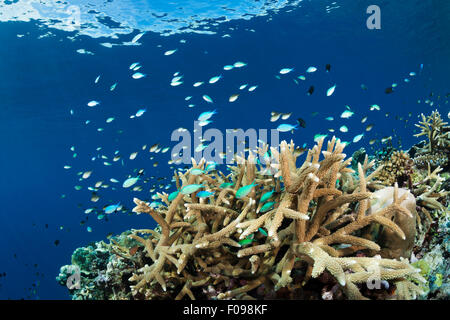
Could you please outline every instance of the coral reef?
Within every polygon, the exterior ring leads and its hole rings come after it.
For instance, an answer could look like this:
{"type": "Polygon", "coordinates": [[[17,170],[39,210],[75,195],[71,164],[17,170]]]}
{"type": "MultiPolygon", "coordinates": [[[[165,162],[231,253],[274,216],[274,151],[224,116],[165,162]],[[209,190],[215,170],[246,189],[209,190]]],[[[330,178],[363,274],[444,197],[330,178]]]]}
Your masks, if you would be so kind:
{"type": "MultiPolygon", "coordinates": [[[[420,286],[425,280],[420,274],[420,269],[414,267],[404,258],[411,250],[411,239],[416,238],[415,219],[414,196],[406,190],[398,188],[397,183],[378,197],[378,204],[370,205],[375,185],[381,185],[376,179],[383,167],[374,168],[375,161],[359,163],[357,176],[349,166],[352,160],[343,153],[345,145],[335,138],[328,142],[326,150],[322,150],[324,141],[323,137],[308,153],[304,162],[297,168],[294,143],[281,142],[280,151],[270,148],[276,163],[257,164],[255,155],[251,153],[247,159],[238,158],[237,165],[228,166],[231,173],[227,175],[217,170],[206,173],[204,160],[197,163],[193,160],[193,167],[183,174],[174,173],[178,192],[170,201],[167,194],[157,194],[166,205],[152,209],[147,202],[135,198],[134,212],[149,214],[159,225],[155,230],[147,229],[132,230],[128,237],[140,245],[130,256],[130,244],[116,242],[109,245],[118,261],[128,266],[133,265],[130,285],[132,299],[287,299],[412,299],[422,292],[420,286]],[[199,186],[213,193],[207,198],[197,198],[199,186]],[[374,225],[382,226],[382,230],[376,235],[367,231],[374,225]],[[267,168],[277,171],[275,175],[267,175],[267,168]]],[[[262,155],[269,149],[265,146],[257,151],[262,155]]]]}
{"type": "Polygon", "coordinates": [[[131,299],[131,291],[129,287],[131,284],[127,280],[131,275],[135,266],[132,255],[137,243],[128,237],[131,232],[127,231],[118,236],[110,238],[110,245],[102,241],[94,243],[88,246],[76,249],[72,256],[72,264],[61,267],[59,274],[56,279],[60,284],[67,287],[73,300],[127,300],[131,299]],[[116,251],[117,246],[126,246],[131,248],[126,256],[125,253],[116,251]]]}
{"type": "Polygon", "coordinates": [[[174,173],[177,191],[170,194],[157,193],[163,204],[157,208],[135,197],[133,212],[149,214],[159,225],[154,229],[133,229],[111,238],[109,244],[102,241],[74,251],[71,265],[63,266],[57,280],[68,287],[73,299],[379,299],[449,299],[449,180],[448,163],[450,129],[436,110],[416,125],[422,130],[417,136],[426,136],[427,140],[419,142],[407,152],[390,147],[370,157],[363,148],[348,159],[343,152],[345,144],[334,138],[324,148],[324,137],[307,153],[306,159],[297,166],[299,154],[293,143],[282,142],[279,150],[264,146],[244,157],[236,157],[236,163],[227,167],[227,174],[217,170],[214,165],[192,160],[192,168],[174,173]],[[76,286],[69,280],[78,274],[78,282],[76,286]],[[208,196],[199,196],[200,190],[208,196]]]}

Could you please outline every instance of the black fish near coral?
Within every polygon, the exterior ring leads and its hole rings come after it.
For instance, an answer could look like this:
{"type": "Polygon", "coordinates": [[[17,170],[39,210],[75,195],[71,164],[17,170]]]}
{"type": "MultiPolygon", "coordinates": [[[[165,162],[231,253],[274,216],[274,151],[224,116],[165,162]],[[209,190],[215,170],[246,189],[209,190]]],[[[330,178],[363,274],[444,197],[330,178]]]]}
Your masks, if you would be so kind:
{"type": "Polygon", "coordinates": [[[392,93],[394,91],[393,87],[389,87],[385,89],[385,93],[388,94],[392,93]]]}

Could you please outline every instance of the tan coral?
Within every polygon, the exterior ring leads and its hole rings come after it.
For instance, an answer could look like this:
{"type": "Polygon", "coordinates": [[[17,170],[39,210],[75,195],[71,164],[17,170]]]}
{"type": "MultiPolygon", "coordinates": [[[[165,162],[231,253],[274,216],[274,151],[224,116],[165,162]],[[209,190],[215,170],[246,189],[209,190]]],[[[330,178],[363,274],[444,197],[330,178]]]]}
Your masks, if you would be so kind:
{"type": "MultiPolygon", "coordinates": [[[[380,252],[381,256],[396,259],[401,257],[406,258],[410,257],[413,250],[416,231],[416,221],[417,217],[415,197],[406,189],[398,189],[398,195],[401,196],[406,195],[405,200],[399,204],[406,209],[412,214],[411,216],[396,212],[393,215],[385,217],[401,228],[405,235],[405,239],[402,238],[396,233],[390,229],[384,228],[378,235],[378,242],[382,248],[380,252]]],[[[372,199],[372,203],[370,207],[371,211],[375,212],[391,204],[394,196],[395,188],[393,187],[387,187],[373,193],[372,199]]]]}
{"type": "MultiPolygon", "coordinates": [[[[397,185],[393,188],[391,204],[366,215],[372,194],[366,186],[372,183],[380,170],[365,176],[374,163],[366,161],[358,166],[358,178],[352,175],[353,171],[348,167],[351,162],[343,152],[345,144],[333,137],[325,147],[323,137],[307,154],[304,162],[298,168],[296,164],[299,153],[293,143],[282,142],[279,151],[272,148],[271,153],[278,162],[269,166],[280,170],[273,176],[267,176],[267,165],[256,165],[252,154],[248,159],[240,158],[238,165],[230,166],[231,174],[215,173],[213,177],[195,176],[188,171],[175,176],[178,189],[192,183],[201,183],[217,195],[204,202],[193,194],[188,196],[179,194],[171,203],[163,193],[160,198],[167,204],[154,210],[144,201],[135,198],[134,212],[149,213],[161,227],[153,232],[137,230],[130,236],[141,243],[147,256],[153,262],[139,268],[129,280],[136,284],[131,287],[135,296],[152,297],[151,290],[163,290],[173,298],[196,298],[193,289],[196,285],[210,288],[224,286],[230,289],[216,294],[216,298],[222,299],[239,298],[251,299],[253,290],[263,286],[267,290],[277,290],[283,287],[290,288],[294,285],[292,275],[303,270],[306,274],[303,283],[326,272],[332,275],[348,298],[361,299],[366,298],[359,290],[361,284],[372,276],[369,266],[380,265],[379,280],[394,282],[412,280],[417,270],[411,268],[407,262],[373,257],[355,257],[355,253],[361,250],[379,252],[381,248],[377,241],[363,237],[363,229],[374,224],[381,225],[402,240],[407,238],[409,232],[388,217],[394,216],[412,217],[413,213],[401,205],[408,195],[399,193],[397,185]],[[264,214],[259,213],[261,195],[275,189],[271,201],[275,202],[274,208],[264,214]],[[243,199],[236,198],[236,190],[253,181],[259,186],[243,199]],[[233,187],[220,188],[221,183],[234,182],[233,187]],[[244,281],[242,285],[232,283],[235,278],[244,281]],[[251,234],[253,238],[250,243],[246,240],[251,234]],[[260,230],[267,230],[267,236],[260,230]]],[[[193,167],[205,169],[205,160],[197,163],[193,160],[193,167]]],[[[254,152],[261,155],[261,149],[254,152]]],[[[402,285],[406,289],[414,287],[402,285]]]]}
{"type": "Polygon", "coordinates": [[[411,186],[411,177],[414,172],[413,167],[413,161],[406,152],[402,151],[394,151],[390,157],[382,162],[381,164],[383,167],[378,174],[377,178],[383,185],[388,186],[393,186],[397,182],[401,186],[411,186]]]}

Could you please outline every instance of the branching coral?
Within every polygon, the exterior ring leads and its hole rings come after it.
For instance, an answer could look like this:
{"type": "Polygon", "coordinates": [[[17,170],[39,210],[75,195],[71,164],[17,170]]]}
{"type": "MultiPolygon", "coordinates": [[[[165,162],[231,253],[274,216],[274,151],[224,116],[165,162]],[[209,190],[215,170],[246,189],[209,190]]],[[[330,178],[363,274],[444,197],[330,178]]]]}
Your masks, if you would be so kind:
{"type": "Polygon", "coordinates": [[[417,137],[425,135],[428,139],[428,142],[426,146],[428,152],[432,152],[435,148],[448,148],[450,145],[450,127],[446,125],[449,123],[443,121],[439,112],[436,109],[431,115],[427,117],[423,114],[421,114],[422,121],[415,125],[420,128],[421,132],[415,135],[417,137]]]}
{"type": "Polygon", "coordinates": [[[450,126],[447,126],[448,123],[443,121],[439,112],[435,110],[427,117],[423,114],[421,114],[422,121],[415,125],[422,130],[414,136],[418,137],[426,135],[427,139],[422,148],[416,148],[417,150],[414,159],[415,164],[423,169],[430,165],[434,168],[438,166],[445,167],[449,165],[450,143],[450,126]]]}
{"type": "Polygon", "coordinates": [[[435,210],[441,211],[445,209],[445,204],[440,203],[445,201],[449,193],[449,191],[442,188],[442,185],[445,179],[439,174],[444,170],[440,167],[436,167],[432,172],[429,164],[428,166],[428,170],[421,176],[416,177],[417,182],[414,183],[414,193],[422,205],[430,209],[435,210]]]}
{"type": "MultiPolygon", "coordinates": [[[[362,289],[383,281],[399,287],[397,298],[404,299],[412,298],[420,291],[416,283],[423,280],[415,269],[405,260],[383,259],[378,256],[364,256],[363,252],[378,252],[383,248],[372,238],[363,236],[363,229],[376,223],[392,231],[393,235],[402,241],[411,235],[390,218],[394,216],[414,217],[414,213],[402,205],[409,193],[400,193],[396,183],[393,189],[391,203],[369,213],[371,195],[367,187],[380,171],[381,167],[366,177],[367,172],[375,162],[358,164],[358,178],[349,167],[352,160],[343,153],[344,144],[334,137],[322,152],[324,139],[320,140],[308,153],[302,165],[296,167],[297,157],[293,143],[282,142],[279,151],[271,147],[271,153],[278,162],[269,166],[257,165],[253,154],[230,167],[231,173],[226,175],[218,171],[196,175],[188,172],[174,175],[178,190],[192,184],[201,184],[216,195],[206,198],[198,198],[195,192],[188,194],[180,193],[170,202],[167,194],[158,194],[166,205],[154,210],[146,202],[135,198],[134,212],[149,214],[159,223],[159,230],[136,230],[129,236],[140,243],[146,255],[147,263],[139,268],[130,279],[134,284],[131,288],[134,298],[201,298],[206,296],[218,299],[251,299],[267,297],[268,292],[281,292],[283,287],[293,292],[305,289],[311,281],[326,274],[332,275],[328,278],[350,299],[365,299],[362,289]],[[268,192],[272,192],[273,208],[261,213],[268,192]],[[243,197],[241,189],[253,183],[257,184],[243,197]],[[279,171],[273,176],[267,176],[267,167],[279,171]],[[224,188],[224,183],[233,183],[224,188]]],[[[193,162],[193,169],[205,169],[205,161],[193,162]]]]}

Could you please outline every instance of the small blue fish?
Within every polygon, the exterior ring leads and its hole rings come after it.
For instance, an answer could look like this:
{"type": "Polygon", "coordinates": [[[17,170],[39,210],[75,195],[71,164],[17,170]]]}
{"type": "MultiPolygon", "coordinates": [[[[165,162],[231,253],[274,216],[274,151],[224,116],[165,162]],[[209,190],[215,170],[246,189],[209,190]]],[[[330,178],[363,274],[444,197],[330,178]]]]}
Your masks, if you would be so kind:
{"type": "Polygon", "coordinates": [[[239,241],[239,244],[242,246],[248,245],[255,241],[254,239],[249,236],[250,237],[248,237],[244,239],[239,241]]]}
{"type": "Polygon", "coordinates": [[[221,79],[222,75],[218,75],[220,76],[215,76],[210,79],[209,82],[210,84],[214,84],[215,83],[220,79],[221,79]]]}
{"type": "Polygon", "coordinates": [[[280,70],[279,73],[282,74],[286,74],[294,70],[294,68],[284,68],[280,70]]]}
{"type": "Polygon", "coordinates": [[[134,79],[140,79],[144,77],[146,77],[146,75],[142,73],[138,72],[137,72],[133,74],[132,77],[134,79]]]}
{"type": "Polygon", "coordinates": [[[345,110],[344,113],[343,111],[340,117],[346,119],[350,118],[350,117],[355,113],[349,110],[345,110]]]}
{"type": "Polygon", "coordinates": [[[139,62],[134,62],[136,63],[132,63],[129,67],[130,70],[134,69],[135,67],[139,65],[139,62]]]}
{"type": "Polygon", "coordinates": [[[260,210],[261,213],[265,213],[266,212],[273,208],[273,207],[275,203],[276,202],[268,202],[264,204],[260,210]]]}
{"type": "Polygon", "coordinates": [[[201,152],[208,147],[209,144],[207,143],[203,143],[199,144],[195,149],[195,152],[201,152]]]}
{"type": "Polygon", "coordinates": [[[204,120],[206,121],[201,121],[197,124],[201,127],[205,126],[211,123],[213,122],[209,120],[204,120]]]}
{"type": "Polygon", "coordinates": [[[168,199],[169,201],[173,201],[177,196],[179,193],[178,189],[177,191],[175,191],[169,194],[168,199]]]}
{"type": "Polygon", "coordinates": [[[267,192],[262,195],[260,199],[260,203],[262,203],[268,200],[273,194],[275,190],[274,188],[272,191],[267,192]]]}
{"type": "Polygon", "coordinates": [[[217,164],[213,162],[213,163],[208,164],[205,169],[205,172],[208,172],[216,169],[216,166],[217,164]]]}
{"type": "Polygon", "coordinates": [[[265,236],[268,236],[267,232],[262,228],[258,228],[258,231],[265,236]]]}
{"type": "Polygon", "coordinates": [[[201,191],[197,193],[197,197],[202,198],[206,198],[212,195],[214,195],[214,192],[206,191],[201,191]]]}
{"type": "Polygon", "coordinates": [[[253,187],[257,186],[257,184],[252,183],[252,184],[244,186],[238,189],[236,193],[236,197],[239,199],[240,199],[248,195],[251,191],[253,187]]]}
{"type": "Polygon", "coordinates": [[[203,99],[207,102],[209,103],[213,103],[213,100],[207,95],[203,95],[203,99]]]}
{"type": "Polygon", "coordinates": [[[156,208],[162,206],[162,203],[157,201],[152,202],[150,204],[150,208],[156,208]]]}
{"type": "Polygon", "coordinates": [[[290,131],[298,128],[298,124],[295,125],[295,126],[288,124],[280,124],[277,128],[278,131],[283,132],[288,132],[290,131]]]}
{"type": "Polygon", "coordinates": [[[222,183],[219,187],[223,189],[231,186],[235,184],[234,183],[226,182],[224,183],[222,183]]]}
{"type": "Polygon", "coordinates": [[[142,116],[147,110],[146,108],[142,109],[141,109],[136,112],[135,116],[138,117],[142,116]]]}
{"type": "Polygon", "coordinates": [[[196,175],[200,175],[204,174],[204,171],[200,169],[196,168],[190,170],[190,174],[194,175],[198,176],[196,175]]]}
{"type": "Polygon", "coordinates": [[[133,177],[126,179],[123,183],[123,188],[128,188],[134,185],[139,179],[139,177],[133,177]]]}
{"type": "Polygon", "coordinates": [[[208,120],[214,115],[217,113],[216,110],[212,110],[214,111],[206,111],[200,114],[198,118],[198,121],[204,121],[208,120]]]}
{"type": "Polygon", "coordinates": [[[236,62],[232,65],[236,68],[238,68],[245,67],[247,64],[243,62],[237,61],[239,62],[236,62]]]}
{"type": "Polygon", "coordinates": [[[364,134],[365,133],[357,135],[353,138],[353,142],[356,143],[358,142],[363,138],[364,134]]]}
{"type": "Polygon", "coordinates": [[[90,107],[94,107],[100,104],[100,102],[98,101],[93,100],[91,101],[86,104],[90,107]]]}
{"type": "Polygon", "coordinates": [[[106,214],[110,214],[115,212],[120,209],[120,206],[121,208],[120,202],[114,205],[111,205],[107,206],[104,210],[106,214]]]}
{"type": "Polygon", "coordinates": [[[186,185],[186,186],[182,188],[180,192],[185,195],[188,195],[195,192],[205,186],[202,184],[193,184],[189,185],[186,185]]]}

